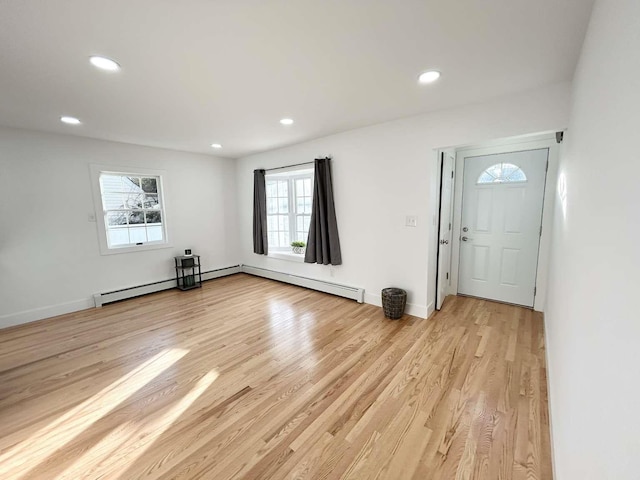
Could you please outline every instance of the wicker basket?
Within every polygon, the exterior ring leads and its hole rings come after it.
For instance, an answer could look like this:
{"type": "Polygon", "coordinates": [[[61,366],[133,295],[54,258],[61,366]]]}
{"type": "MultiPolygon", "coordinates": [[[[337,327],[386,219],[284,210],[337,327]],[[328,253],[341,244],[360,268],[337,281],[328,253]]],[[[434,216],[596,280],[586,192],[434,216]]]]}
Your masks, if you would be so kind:
{"type": "Polygon", "coordinates": [[[400,319],[403,315],[406,304],[407,292],[404,290],[397,288],[385,288],[381,292],[383,309],[385,317],[392,319],[400,319]]]}

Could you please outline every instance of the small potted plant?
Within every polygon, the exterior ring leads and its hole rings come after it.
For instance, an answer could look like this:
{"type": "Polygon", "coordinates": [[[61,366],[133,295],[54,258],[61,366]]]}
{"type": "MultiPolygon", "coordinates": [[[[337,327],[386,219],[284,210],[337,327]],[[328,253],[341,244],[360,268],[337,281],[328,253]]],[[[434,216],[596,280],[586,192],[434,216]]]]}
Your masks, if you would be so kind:
{"type": "Polygon", "coordinates": [[[300,254],[304,253],[304,250],[307,244],[303,241],[293,241],[292,243],[291,241],[292,252],[296,254],[300,254]]]}

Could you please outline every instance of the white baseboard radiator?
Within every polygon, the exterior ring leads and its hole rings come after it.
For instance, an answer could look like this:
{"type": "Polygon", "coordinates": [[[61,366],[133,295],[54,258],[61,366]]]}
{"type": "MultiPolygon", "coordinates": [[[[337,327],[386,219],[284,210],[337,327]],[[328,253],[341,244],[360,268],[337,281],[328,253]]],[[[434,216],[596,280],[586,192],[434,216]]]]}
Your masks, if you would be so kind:
{"type": "MultiPolygon", "coordinates": [[[[95,307],[100,307],[106,304],[164,290],[170,289],[176,287],[176,278],[121,289],[103,293],[94,294],[95,307]]],[[[240,264],[234,266],[202,272],[202,280],[204,281],[238,273],[242,271],[240,264]]]]}
{"type": "Polygon", "coordinates": [[[335,295],[355,300],[359,303],[364,303],[364,289],[329,282],[275,271],[246,265],[242,265],[242,272],[252,275],[279,281],[335,295]]]}

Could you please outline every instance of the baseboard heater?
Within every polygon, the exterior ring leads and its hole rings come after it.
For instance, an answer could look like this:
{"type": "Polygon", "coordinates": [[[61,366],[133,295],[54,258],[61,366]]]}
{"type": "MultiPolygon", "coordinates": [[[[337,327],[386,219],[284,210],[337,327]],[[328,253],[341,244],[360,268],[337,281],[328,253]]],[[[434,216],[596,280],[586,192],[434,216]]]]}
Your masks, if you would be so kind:
{"type": "Polygon", "coordinates": [[[249,274],[283,282],[335,295],[355,300],[359,303],[364,303],[364,289],[329,282],[275,271],[246,265],[241,265],[242,272],[249,274]]]}
{"type": "MultiPolygon", "coordinates": [[[[176,287],[176,278],[156,282],[117,290],[109,292],[94,294],[95,307],[100,307],[105,304],[169,289],[176,287]]],[[[242,271],[240,264],[234,266],[211,270],[202,272],[202,280],[204,281],[238,273],[242,271]]]]}

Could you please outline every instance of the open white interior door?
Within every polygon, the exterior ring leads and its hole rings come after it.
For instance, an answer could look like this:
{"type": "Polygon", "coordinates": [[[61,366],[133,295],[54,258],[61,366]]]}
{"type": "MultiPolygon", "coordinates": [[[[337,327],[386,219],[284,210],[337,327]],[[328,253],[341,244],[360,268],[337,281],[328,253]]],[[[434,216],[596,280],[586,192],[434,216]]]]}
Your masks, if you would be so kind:
{"type": "Polygon", "coordinates": [[[438,245],[437,280],[436,303],[436,309],[440,310],[448,291],[451,279],[451,256],[452,238],[453,189],[455,158],[453,154],[449,152],[441,152],[440,160],[441,164],[441,178],[439,222],[438,245]]]}

